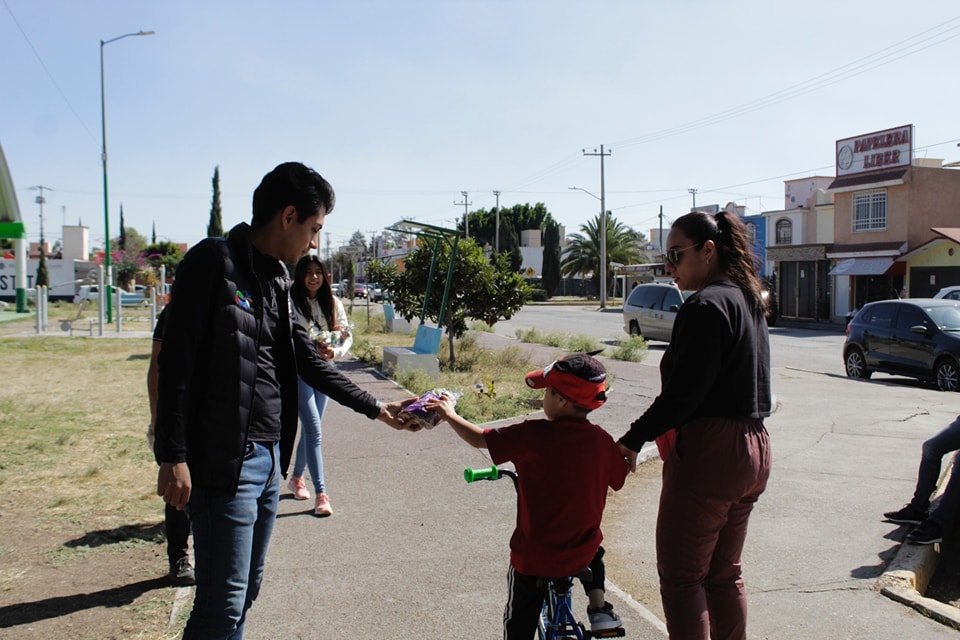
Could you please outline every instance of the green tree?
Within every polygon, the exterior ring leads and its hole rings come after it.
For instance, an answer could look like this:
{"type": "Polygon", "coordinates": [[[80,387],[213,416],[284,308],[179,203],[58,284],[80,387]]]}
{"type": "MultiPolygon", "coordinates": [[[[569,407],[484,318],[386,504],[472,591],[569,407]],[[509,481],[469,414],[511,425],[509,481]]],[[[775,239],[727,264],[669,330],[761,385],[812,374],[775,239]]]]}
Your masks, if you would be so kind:
{"type": "Polygon", "coordinates": [[[120,205],[120,211],[119,215],[120,219],[120,232],[119,239],[117,245],[118,249],[122,251],[126,251],[126,236],[124,219],[123,208],[122,202],[120,205]]]}
{"type": "Polygon", "coordinates": [[[43,248],[44,239],[41,235],[40,244],[40,257],[36,277],[35,286],[38,287],[44,286],[49,287],[50,285],[49,273],[48,271],[46,253],[43,248]]]}
{"type": "Polygon", "coordinates": [[[143,254],[147,263],[158,272],[161,266],[165,266],[168,277],[175,275],[176,269],[183,258],[182,252],[179,246],[173,242],[165,241],[160,242],[155,242],[144,249],[143,254]]]}
{"type": "MultiPolygon", "coordinates": [[[[598,215],[580,228],[581,232],[570,236],[570,243],[560,263],[561,274],[566,277],[578,274],[591,274],[591,281],[599,289],[600,261],[600,216],[598,215]]],[[[613,282],[613,274],[609,263],[614,262],[624,264],[636,264],[648,261],[641,249],[645,240],[643,235],[626,226],[614,218],[608,210],[606,214],[606,281],[609,289],[613,282]]]]}
{"type": "Polygon", "coordinates": [[[207,231],[207,237],[222,237],[224,234],[222,223],[222,214],[220,184],[219,167],[220,166],[216,165],[212,180],[212,201],[207,231]]]}
{"type": "Polygon", "coordinates": [[[147,239],[134,228],[123,226],[121,236],[111,241],[112,248],[115,247],[119,250],[132,255],[142,252],[148,244],[147,239]]]}
{"type": "Polygon", "coordinates": [[[545,223],[543,237],[542,280],[543,287],[548,297],[553,297],[560,282],[560,262],[561,258],[560,239],[560,229],[557,223],[551,220],[545,223]]]}
{"type": "MultiPolygon", "coordinates": [[[[496,255],[488,262],[481,246],[471,239],[459,241],[451,281],[451,285],[444,322],[450,348],[450,365],[455,363],[454,339],[464,336],[470,319],[480,320],[491,325],[502,319],[510,319],[530,297],[530,288],[519,273],[511,269],[507,257],[501,254],[496,255]]],[[[451,251],[450,243],[442,243],[438,252],[432,243],[424,243],[406,257],[404,271],[399,271],[394,263],[376,261],[368,265],[368,274],[390,292],[396,313],[410,321],[423,310],[431,263],[436,254],[437,261],[430,289],[430,298],[426,302],[425,318],[435,322],[439,321],[451,251]]]]}

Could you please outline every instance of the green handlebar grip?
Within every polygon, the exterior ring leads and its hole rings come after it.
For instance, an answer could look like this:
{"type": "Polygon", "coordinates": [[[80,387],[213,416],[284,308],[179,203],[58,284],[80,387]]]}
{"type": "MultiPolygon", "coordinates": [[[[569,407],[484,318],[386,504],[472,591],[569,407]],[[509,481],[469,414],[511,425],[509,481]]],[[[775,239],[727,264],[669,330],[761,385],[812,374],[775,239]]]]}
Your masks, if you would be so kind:
{"type": "Polygon", "coordinates": [[[486,479],[495,480],[500,477],[500,471],[496,465],[486,468],[478,469],[468,468],[464,470],[464,478],[467,483],[486,479]]]}

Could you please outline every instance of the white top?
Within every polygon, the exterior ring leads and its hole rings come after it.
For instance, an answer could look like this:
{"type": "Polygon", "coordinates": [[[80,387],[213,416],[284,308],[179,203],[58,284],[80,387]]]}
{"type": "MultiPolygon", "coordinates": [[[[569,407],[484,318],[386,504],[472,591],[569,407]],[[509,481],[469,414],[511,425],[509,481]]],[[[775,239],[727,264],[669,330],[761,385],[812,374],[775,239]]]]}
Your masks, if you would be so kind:
{"type": "MultiPolygon", "coordinates": [[[[340,344],[333,348],[335,360],[349,352],[353,341],[352,334],[349,329],[349,321],[344,306],[338,298],[334,296],[335,316],[335,328],[342,331],[340,344]]],[[[316,319],[316,323],[323,331],[333,331],[334,327],[329,327],[317,299],[307,296],[307,300],[311,313],[316,319]]],[[[313,322],[300,313],[299,321],[308,330],[313,322]]]]}

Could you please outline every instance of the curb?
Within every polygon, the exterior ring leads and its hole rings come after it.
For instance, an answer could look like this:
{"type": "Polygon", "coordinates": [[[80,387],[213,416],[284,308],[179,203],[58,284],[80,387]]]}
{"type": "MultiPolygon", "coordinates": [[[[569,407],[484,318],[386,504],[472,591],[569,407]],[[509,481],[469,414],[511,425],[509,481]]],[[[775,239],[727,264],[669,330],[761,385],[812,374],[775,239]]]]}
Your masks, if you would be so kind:
{"type": "MultiPolygon", "coordinates": [[[[936,570],[940,557],[940,544],[916,545],[901,543],[900,547],[885,571],[881,574],[874,585],[874,589],[886,597],[912,608],[924,615],[954,629],[960,630],[960,609],[924,596],[928,586],[936,570]]],[[[945,479],[949,479],[953,464],[952,460],[941,473],[940,481],[933,497],[935,501],[942,494],[946,487],[945,479]]]]}

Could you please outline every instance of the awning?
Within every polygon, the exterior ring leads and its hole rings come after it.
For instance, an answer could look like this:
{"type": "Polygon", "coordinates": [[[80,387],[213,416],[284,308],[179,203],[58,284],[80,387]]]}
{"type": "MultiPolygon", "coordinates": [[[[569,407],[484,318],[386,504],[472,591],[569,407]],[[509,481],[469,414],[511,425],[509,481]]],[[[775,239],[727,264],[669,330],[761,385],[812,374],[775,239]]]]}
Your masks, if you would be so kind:
{"type": "Polygon", "coordinates": [[[848,258],[840,261],[829,271],[828,275],[850,275],[854,276],[863,275],[883,275],[893,264],[895,259],[888,257],[874,257],[872,258],[863,257],[859,258],[848,258]]]}

